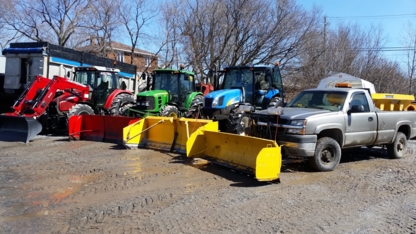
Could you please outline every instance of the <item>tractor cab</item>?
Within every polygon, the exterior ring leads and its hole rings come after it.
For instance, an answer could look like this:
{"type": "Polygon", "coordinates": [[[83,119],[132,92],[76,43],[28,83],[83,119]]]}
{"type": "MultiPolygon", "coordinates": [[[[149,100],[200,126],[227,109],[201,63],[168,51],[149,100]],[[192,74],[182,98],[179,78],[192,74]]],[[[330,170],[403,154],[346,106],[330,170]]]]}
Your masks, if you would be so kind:
{"type": "Polygon", "coordinates": [[[265,66],[239,66],[237,67],[231,67],[224,69],[224,78],[220,90],[232,90],[238,89],[240,95],[239,100],[232,100],[244,103],[249,103],[259,109],[266,109],[271,99],[277,95],[281,96],[283,90],[280,72],[278,66],[273,67],[265,66]]]}
{"type": "Polygon", "coordinates": [[[90,90],[90,99],[97,107],[102,106],[106,103],[107,99],[113,91],[120,88],[119,78],[118,76],[119,70],[102,67],[79,67],[75,68],[74,81],[89,86],[90,90]]]}
{"type": "Polygon", "coordinates": [[[181,70],[175,70],[166,69],[162,70],[155,70],[153,74],[153,85],[152,83],[153,90],[162,90],[168,92],[168,103],[176,103],[178,106],[183,108],[186,100],[186,97],[190,94],[195,91],[195,86],[194,75],[189,72],[181,70]]]}
{"type": "Polygon", "coordinates": [[[174,69],[155,69],[152,74],[152,79],[148,79],[147,88],[149,90],[137,93],[136,105],[128,110],[128,115],[137,117],[156,116],[185,116],[193,106],[200,105],[202,106],[203,98],[202,93],[196,91],[194,73],[182,69],[178,70],[174,69]]]}

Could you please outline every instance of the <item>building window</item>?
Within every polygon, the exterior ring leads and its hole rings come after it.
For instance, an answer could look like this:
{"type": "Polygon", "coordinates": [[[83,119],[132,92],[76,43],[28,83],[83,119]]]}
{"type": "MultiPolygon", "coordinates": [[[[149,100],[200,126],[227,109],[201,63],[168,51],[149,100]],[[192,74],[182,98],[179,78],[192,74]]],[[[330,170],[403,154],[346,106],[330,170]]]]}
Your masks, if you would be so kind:
{"type": "Polygon", "coordinates": [[[117,61],[124,62],[124,52],[118,52],[117,55],[117,61]]]}
{"type": "Polygon", "coordinates": [[[151,65],[151,60],[150,56],[145,56],[145,67],[150,67],[151,65]]]}

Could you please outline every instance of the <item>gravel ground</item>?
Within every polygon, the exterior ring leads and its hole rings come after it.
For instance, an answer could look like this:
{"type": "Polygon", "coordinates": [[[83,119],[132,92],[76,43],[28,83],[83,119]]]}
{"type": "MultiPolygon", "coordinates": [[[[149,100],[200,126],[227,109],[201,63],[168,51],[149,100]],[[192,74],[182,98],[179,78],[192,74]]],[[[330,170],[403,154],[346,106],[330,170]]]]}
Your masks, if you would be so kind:
{"type": "Polygon", "coordinates": [[[312,172],[306,163],[300,160],[286,160],[283,165],[280,183],[259,183],[251,176],[216,165],[188,159],[183,155],[160,152],[146,149],[126,150],[110,143],[79,141],[71,142],[65,137],[38,137],[28,144],[0,142],[0,233],[416,233],[416,182],[415,161],[416,145],[411,141],[407,156],[399,160],[389,160],[383,149],[377,148],[356,150],[344,153],[341,164],[333,172],[312,172]]]}

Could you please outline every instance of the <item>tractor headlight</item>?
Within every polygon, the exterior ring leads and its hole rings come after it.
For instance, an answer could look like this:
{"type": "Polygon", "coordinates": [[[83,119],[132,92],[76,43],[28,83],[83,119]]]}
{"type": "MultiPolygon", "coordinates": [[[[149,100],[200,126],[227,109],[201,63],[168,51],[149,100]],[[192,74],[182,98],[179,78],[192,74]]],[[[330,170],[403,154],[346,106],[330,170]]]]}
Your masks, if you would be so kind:
{"type": "Polygon", "coordinates": [[[150,106],[150,105],[149,101],[142,101],[141,104],[143,106],[150,106]]]}
{"type": "Polygon", "coordinates": [[[213,108],[217,107],[219,103],[219,99],[220,98],[216,97],[213,99],[212,106],[213,108]]]}

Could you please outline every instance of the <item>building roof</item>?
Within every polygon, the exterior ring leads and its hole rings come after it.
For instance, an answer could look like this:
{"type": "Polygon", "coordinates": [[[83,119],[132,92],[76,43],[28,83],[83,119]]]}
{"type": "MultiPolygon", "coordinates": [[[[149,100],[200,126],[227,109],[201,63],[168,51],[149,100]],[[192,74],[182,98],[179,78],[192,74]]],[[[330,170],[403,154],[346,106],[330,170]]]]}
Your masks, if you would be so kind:
{"type": "MultiPolygon", "coordinates": [[[[114,50],[118,51],[131,52],[131,46],[118,42],[111,42],[111,46],[114,50]]],[[[99,45],[91,44],[90,45],[76,48],[77,50],[84,51],[94,51],[98,46],[99,45]]],[[[137,54],[153,56],[158,56],[155,54],[141,49],[135,48],[134,51],[137,54]]]]}

